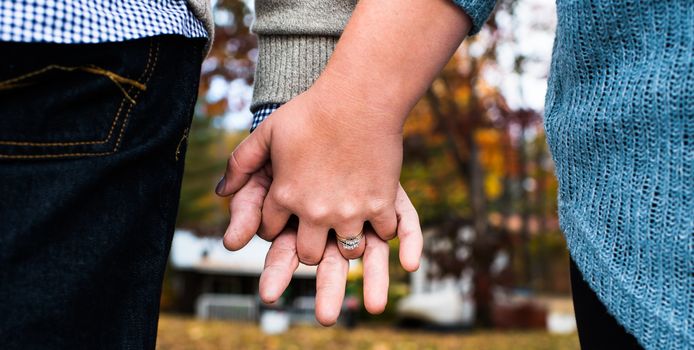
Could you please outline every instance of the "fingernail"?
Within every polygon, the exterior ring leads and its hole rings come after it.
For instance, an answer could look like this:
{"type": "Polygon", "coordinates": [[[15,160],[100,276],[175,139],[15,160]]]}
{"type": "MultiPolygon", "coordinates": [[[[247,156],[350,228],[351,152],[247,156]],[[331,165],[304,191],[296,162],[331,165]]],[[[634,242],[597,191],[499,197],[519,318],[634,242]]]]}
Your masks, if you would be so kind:
{"type": "Polygon", "coordinates": [[[224,187],[226,180],[225,176],[223,176],[220,180],[215,189],[216,194],[221,196],[222,195],[222,191],[224,187]]]}

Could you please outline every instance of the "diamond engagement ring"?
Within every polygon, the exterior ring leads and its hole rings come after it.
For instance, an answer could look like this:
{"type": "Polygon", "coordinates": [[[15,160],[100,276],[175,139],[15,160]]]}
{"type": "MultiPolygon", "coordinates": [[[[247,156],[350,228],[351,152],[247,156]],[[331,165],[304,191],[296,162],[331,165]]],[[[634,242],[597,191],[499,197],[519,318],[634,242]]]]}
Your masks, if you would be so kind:
{"type": "Polygon", "coordinates": [[[353,250],[357,248],[359,246],[360,242],[364,235],[363,236],[363,231],[361,231],[355,236],[350,238],[346,238],[341,236],[338,234],[336,234],[337,241],[341,244],[344,249],[349,250],[353,250]]]}

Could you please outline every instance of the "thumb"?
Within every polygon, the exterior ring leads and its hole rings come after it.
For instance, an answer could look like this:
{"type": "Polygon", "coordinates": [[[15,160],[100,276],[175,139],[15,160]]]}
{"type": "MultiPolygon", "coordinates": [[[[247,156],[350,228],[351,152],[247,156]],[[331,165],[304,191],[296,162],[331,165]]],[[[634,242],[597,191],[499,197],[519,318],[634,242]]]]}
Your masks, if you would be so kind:
{"type": "Polygon", "coordinates": [[[220,181],[215,190],[216,193],[221,196],[227,196],[236,193],[241,187],[247,183],[253,173],[259,170],[270,159],[271,122],[269,119],[264,122],[253,132],[236,147],[229,157],[224,177],[220,181]]]}

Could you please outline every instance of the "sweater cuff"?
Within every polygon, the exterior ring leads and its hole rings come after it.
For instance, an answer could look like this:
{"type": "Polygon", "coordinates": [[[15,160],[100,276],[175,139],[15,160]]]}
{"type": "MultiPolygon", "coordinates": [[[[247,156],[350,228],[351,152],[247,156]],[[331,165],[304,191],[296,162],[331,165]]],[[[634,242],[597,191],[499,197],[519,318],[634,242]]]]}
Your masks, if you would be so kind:
{"type": "Polygon", "coordinates": [[[339,37],[333,36],[258,35],[258,58],[255,76],[253,96],[251,107],[252,111],[263,105],[274,103],[284,103],[307,90],[315,81],[323,70],[334,49],[339,37]]]}
{"type": "Polygon", "coordinates": [[[454,4],[460,7],[470,18],[472,22],[472,27],[468,35],[473,35],[478,33],[494,8],[497,0],[452,0],[454,4]]]}

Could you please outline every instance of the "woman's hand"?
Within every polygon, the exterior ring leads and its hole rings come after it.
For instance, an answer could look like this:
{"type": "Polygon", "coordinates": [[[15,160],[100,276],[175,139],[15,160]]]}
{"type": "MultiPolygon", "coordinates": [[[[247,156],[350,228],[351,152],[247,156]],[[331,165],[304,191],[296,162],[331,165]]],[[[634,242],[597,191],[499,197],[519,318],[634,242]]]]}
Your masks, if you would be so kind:
{"type": "MultiPolygon", "coordinates": [[[[258,233],[264,239],[272,241],[284,227],[291,214],[298,216],[297,253],[301,262],[314,265],[321,260],[330,228],[334,229],[339,236],[349,238],[361,233],[367,220],[382,240],[392,239],[395,235],[397,220],[394,206],[402,160],[402,135],[398,126],[387,127],[381,120],[393,120],[383,112],[355,102],[347,95],[314,87],[281,107],[265,120],[231,155],[225,177],[217,192],[222,195],[236,193],[270,158],[272,168],[264,170],[266,174],[272,172],[272,183],[262,206],[262,219],[258,233]],[[336,95],[341,96],[340,101],[321,102],[336,95]]],[[[340,245],[341,252],[347,258],[358,258],[365,248],[361,244],[355,250],[346,250],[340,245]]]]}
{"type": "MultiPolygon", "coordinates": [[[[296,214],[300,220],[297,237],[297,251],[300,261],[315,265],[321,258],[330,228],[335,229],[338,235],[348,238],[360,235],[367,220],[382,239],[390,239],[395,233],[395,212],[393,207],[402,159],[402,128],[406,115],[453,53],[470,28],[470,19],[449,0],[364,0],[359,2],[323,73],[309,90],[293,99],[274,113],[232,153],[225,177],[217,188],[220,195],[230,195],[239,190],[251,176],[271,159],[274,180],[262,208],[261,236],[270,240],[280,231],[291,214],[296,214]]],[[[346,258],[358,257],[364,248],[348,251],[341,247],[341,251],[346,258]]]]}
{"type": "MultiPolygon", "coordinates": [[[[248,182],[231,198],[230,205],[231,217],[229,225],[224,235],[223,243],[228,250],[235,251],[244,247],[252,238],[258,230],[262,219],[263,203],[273,180],[270,167],[266,166],[257,172],[252,174],[248,182]]],[[[397,222],[397,236],[400,240],[399,257],[402,267],[409,272],[418,270],[423,244],[422,233],[417,212],[401,185],[398,185],[394,206],[397,222]]]]}

